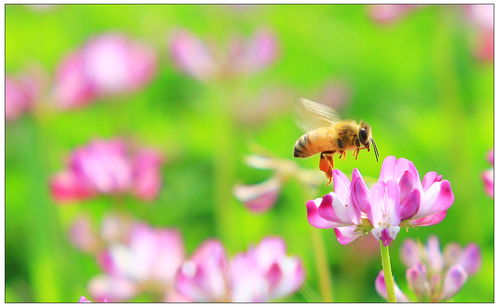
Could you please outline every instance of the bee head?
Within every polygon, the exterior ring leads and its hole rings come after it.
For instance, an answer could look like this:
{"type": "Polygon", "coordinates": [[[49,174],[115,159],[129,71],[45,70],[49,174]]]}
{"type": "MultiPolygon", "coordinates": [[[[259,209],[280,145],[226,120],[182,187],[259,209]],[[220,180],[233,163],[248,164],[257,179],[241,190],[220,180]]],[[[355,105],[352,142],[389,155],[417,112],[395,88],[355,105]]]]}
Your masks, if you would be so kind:
{"type": "Polygon", "coordinates": [[[366,123],[363,121],[361,121],[359,130],[358,135],[359,140],[361,144],[367,147],[369,147],[370,143],[370,139],[372,139],[371,131],[371,127],[366,123]]]}
{"type": "Polygon", "coordinates": [[[379,154],[376,145],[372,136],[372,132],[371,128],[368,124],[363,121],[361,121],[358,135],[359,141],[361,144],[365,146],[369,150],[371,143],[373,146],[376,158],[376,160],[378,160],[379,154]]]}

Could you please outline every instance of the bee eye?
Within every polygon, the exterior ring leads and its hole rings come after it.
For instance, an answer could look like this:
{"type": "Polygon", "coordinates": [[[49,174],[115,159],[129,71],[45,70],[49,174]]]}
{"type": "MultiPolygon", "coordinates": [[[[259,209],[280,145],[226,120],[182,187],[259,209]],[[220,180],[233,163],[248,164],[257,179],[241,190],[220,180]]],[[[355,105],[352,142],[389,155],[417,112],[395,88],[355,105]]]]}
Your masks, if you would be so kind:
{"type": "Polygon", "coordinates": [[[365,128],[361,128],[359,132],[359,141],[363,144],[365,144],[367,140],[367,130],[365,128]]]}

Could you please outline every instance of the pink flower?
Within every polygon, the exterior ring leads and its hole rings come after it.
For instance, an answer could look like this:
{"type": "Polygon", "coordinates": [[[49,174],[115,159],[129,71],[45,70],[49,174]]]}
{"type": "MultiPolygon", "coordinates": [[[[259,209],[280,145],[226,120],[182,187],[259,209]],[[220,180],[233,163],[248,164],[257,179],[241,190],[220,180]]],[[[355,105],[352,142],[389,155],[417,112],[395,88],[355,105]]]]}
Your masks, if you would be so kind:
{"type": "Polygon", "coordinates": [[[128,241],[124,244],[113,244],[100,256],[99,261],[105,273],[95,277],[90,281],[89,290],[94,298],[106,298],[112,301],[126,300],[143,291],[150,291],[163,295],[171,289],[174,276],[184,258],[184,249],[181,237],[177,230],[169,229],[154,229],[144,224],[136,223],[132,229],[128,241]]]}
{"type": "Polygon", "coordinates": [[[81,303],[92,303],[92,301],[88,300],[85,296],[81,296],[78,302],[81,303]]]}
{"type": "Polygon", "coordinates": [[[239,184],[235,185],[233,192],[236,197],[240,201],[251,211],[255,213],[262,213],[270,209],[276,202],[282,186],[289,178],[295,178],[307,185],[318,186],[321,181],[321,177],[314,172],[301,169],[295,162],[285,159],[279,159],[256,155],[249,155],[245,161],[254,168],[263,169],[270,169],[274,171],[273,176],[261,183],[250,185],[243,185],[239,184]]]}
{"type": "Polygon", "coordinates": [[[70,240],[73,245],[79,249],[86,252],[92,252],[96,251],[97,245],[99,244],[97,235],[94,232],[92,228],[91,222],[88,216],[83,215],[76,218],[73,222],[70,229],[70,240]]]}
{"type": "MultiPolygon", "coordinates": [[[[451,298],[457,293],[469,276],[475,274],[481,265],[481,260],[480,251],[476,244],[470,244],[464,249],[455,243],[451,243],[446,246],[442,255],[437,237],[431,236],[428,240],[426,247],[410,239],[406,240],[402,247],[402,260],[408,269],[406,273],[407,281],[410,288],[419,302],[440,302],[445,301],[451,298]]],[[[386,298],[386,292],[384,280],[380,278],[384,272],[380,272],[376,281],[376,288],[379,294],[386,298]]],[[[396,286],[397,298],[404,297],[407,302],[406,296],[396,286]]]]}
{"type": "Polygon", "coordinates": [[[184,30],[177,30],[171,37],[169,43],[170,54],[175,64],[179,69],[196,78],[202,80],[208,80],[223,77],[232,77],[253,74],[267,67],[274,62],[277,55],[277,42],[275,36],[270,32],[266,30],[259,30],[250,40],[244,40],[240,38],[233,39],[229,46],[223,49],[228,51],[220,57],[209,49],[207,45],[195,36],[184,30]]]}
{"type": "Polygon", "coordinates": [[[64,58],[57,71],[56,82],[53,93],[57,105],[62,108],[69,108],[80,107],[105,96],[136,91],[150,81],[155,71],[156,61],[155,55],[151,49],[120,34],[108,33],[94,37],[78,50],[71,53],[64,58]]]}
{"type": "Polygon", "coordinates": [[[176,277],[176,288],[179,293],[193,301],[201,302],[210,301],[219,302],[223,301],[240,302],[263,302],[276,299],[291,294],[301,286],[304,280],[304,274],[301,262],[297,257],[287,256],[284,242],[278,237],[267,237],[261,241],[259,245],[251,248],[246,252],[235,255],[233,259],[229,260],[221,243],[214,240],[207,241],[196,251],[191,259],[183,264],[176,277]]]}
{"type": "Polygon", "coordinates": [[[468,19],[477,32],[477,36],[474,51],[476,57],[485,61],[489,61],[493,59],[494,53],[494,34],[493,30],[494,22],[494,13],[492,4],[479,4],[477,5],[465,5],[464,8],[468,19]]]}
{"type": "MultiPolygon", "coordinates": [[[[494,180],[493,174],[494,176],[493,168],[491,168],[487,170],[482,172],[482,179],[484,183],[484,187],[487,194],[488,195],[489,195],[492,199],[494,195],[494,185],[493,178],[494,180]]],[[[490,150],[487,155],[487,159],[489,163],[493,166],[494,158],[493,154],[494,156],[493,150],[490,150]]]]}
{"type": "Polygon", "coordinates": [[[388,24],[393,23],[401,19],[411,11],[418,7],[419,5],[400,4],[398,5],[370,5],[368,6],[370,17],[376,22],[382,24],[388,24]]]}
{"type": "Polygon", "coordinates": [[[397,235],[401,226],[429,226],[441,222],[445,217],[448,208],[452,205],[454,198],[449,182],[433,172],[427,173],[421,182],[417,171],[413,163],[406,159],[400,159],[390,156],[384,160],[378,181],[369,189],[365,183],[359,171],[354,169],[351,182],[340,170],[333,170],[334,191],[321,198],[308,201],[306,205],[308,220],[311,225],[318,228],[333,228],[340,244],[347,244],[369,231],[387,247],[397,235]]]}
{"type": "Polygon", "coordinates": [[[85,146],[76,149],[72,154],[69,160],[68,169],[62,171],[55,175],[51,182],[52,195],[57,202],[63,202],[81,200],[91,197],[97,194],[121,194],[130,192],[144,201],[149,201],[157,196],[161,182],[160,168],[162,159],[158,153],[145,149],[132,153],[124,142],[118,139],[110,140],[96,140],[85,146]]]}
{"type": "Polygon", "coordinates": [[[41,93],[41,80],[36,71],[34,72],[27,72],[18,77],[6,76],[5,85],[5,115],[7,120],[11,121],[19,117],[23,114],[29,112],[40,97],[41,93]]]}

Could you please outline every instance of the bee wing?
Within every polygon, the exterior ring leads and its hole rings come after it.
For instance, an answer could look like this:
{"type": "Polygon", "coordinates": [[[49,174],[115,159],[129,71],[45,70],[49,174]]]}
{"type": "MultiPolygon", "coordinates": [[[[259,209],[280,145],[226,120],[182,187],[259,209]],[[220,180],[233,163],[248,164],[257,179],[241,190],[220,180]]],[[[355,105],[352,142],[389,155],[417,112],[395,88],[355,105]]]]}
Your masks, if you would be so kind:
{"type": "Polygon", "coordinates": [[[297,112],[299,116],[298,125],[306,132],[307,132],[320,127],[326,127],[334,124],[339,121],[340,121],[340,117],[334,109],[330,107],[313,101],[305,98],[301,98],[300,101],[301,102],[297,109],[297,112]]]}

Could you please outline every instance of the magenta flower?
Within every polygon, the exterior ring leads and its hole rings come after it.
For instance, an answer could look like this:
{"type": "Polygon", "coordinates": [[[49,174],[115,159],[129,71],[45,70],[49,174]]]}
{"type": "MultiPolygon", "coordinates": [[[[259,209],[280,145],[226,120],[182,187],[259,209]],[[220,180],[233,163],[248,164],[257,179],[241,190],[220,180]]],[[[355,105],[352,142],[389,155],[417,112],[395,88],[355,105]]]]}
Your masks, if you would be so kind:
{"type": "Polygon", "coordinates": [[[36,102],[40,99],[41,93],[41,76],[37,76],[37,71],[24,73],[18,77],[6,76],[5,83],[5,115],[7,120],[11,121],[30,111],[34,106],[36,102]]]}
{"type": "Polygon", "coordinates": [[[276,202],[282,186],[288,179],[295,178],[307,185],[316,186],[320,184],[322,177],[311,171],[302,169],[294,162],[286,159],[280,159],[256,155],[249,155],[246,160],[247,164],[254,168],[263,169],[270,169],[274,171],[273,176],[261,183],[249,185],[236,184],[233,191],[236,198],[240,201],[251,211],[255,213],[262,213],[270,209],[276,202]]]}
{"type": "Polygon", "coordinates": [[[66,56],[58,67],[53,95],[57,105],[62,108],[71,108],[83,106],[97,99],[107,96],[133,92],[144,86],[152,77],[155,71],[156,59],[153,50],[120,34],[108,33],[94,37],[82,47],[66,56]]]}
{"type": "Polygon", "coordinates": [[[301,286],[304,280],[304,271],[300,260],[296,257],[287,256],[285,245],[282,239],[275,237],[267,237],[261,241],[259,245],[251,248],[246,253],[239,253],[229,260],[221,243],[215,240],[209,240],[202,244],[194,254],[191,259],[183,264],[176,277],[176,288],[179,293],[193,301],[200,302],[221,302],[225,301],[238,302],[263,302],[276,299],[291,294],[301,286]]]}
{"type": "Polygon", "coordinates": [[[171,37],[169,43],[170,54],[177,68],[194,77],[201,80],[207,80],[225,77],[232,77],[253,74],[265,68],[274,62],[277,55],[277,42],[275,36],[270,32],[266,30],[259,30],[253,37],[248,40],[244,40],[240,38],[234,38],[227,48],[223,48],[223,50],[229,50],[225,53],[221,51],[217,52],[212,51],[205,43],[190,33],[184,30],[177,30],[171,37]]]}
{"type": "Polygon", "coordinates": [[[334,191],[321,198],[308,201],[306,205],[307,209],[308,220],[311,225],[318,228],[333,228],[340,244],[348,244],[360,236],[370,231],[376,239],[380,240],[387,247],[397,235],[401,227],[408,226],[412,227],[433,225],[442,221],[445,217],[448,208],[452,205],[454,198],[449,182],[434,172],[427,173],[421,183],[419,175],[413,163],[406,159],[400,159],[390,156],[384,160],[378,181],[369,189],[358,170],[354,169],[351,182],[340,170],[333,170],[334,191]]]}
{"type": "Polygon", "coordinates": [[[57,202],[64,202],[82,200],[98,194],[118,194],[131,193],[142,200],[149,201],[157,196],[161,183],[161,177],[160,170],[162,159],[158,153],[148,149],[142,149],[136,152],[131,152],[124,142],[118,139],[102,140],[98,139],[85,146],[78,148],[71,154],[68,165],[68,169],[61,171],[52,178],[51,185],[52,195],[57,202]]]}
{"type": "Polygon", "coordinates": [[[89,282],[89,290],[93,297],[99,299],[107,298],[112,301],[126,300],[144,291],[153,292],[163,297],[166,292],[173,291],[172,284],[176,272],[184,258],[184,249],[181,237],[178,231],[170,229],[155,229],[137,222],[132,229],[128,241],[124,244],[113,244],[100,256],[99,261],[105,273],[95,277],[89,282]]]}
{"type": "MultiPolygon", "coordinates": [[[[492,199],[494,195],[493,174],[493,168],[491,168],[481,173],[483,174],[482,175],[482,179],[484,183],[484,187],[487,194],[488,195],[489,195],[492,199]]],[[[494,162],[494,155],[493,150],[490,150],[487,155],[487,159],[489,163],[493,166],[494,162]]]]}
{"type": "MultiPolygon", "coordinates": [[[[440,302],[445,301],[451,298],[458,292],[469,276],[475,274],[481,266],[481,260],[480,251],[476,244],[470,244],[463,249],[455,243],[451,243],[446,246],[442,255],[437,237],[431,236],[428,240],[426,247],[410,239],[405,241],[401,250],[402,260],[408,269],[406,273],[407,281],[418,302],[440,302]]],[[[386,298],[386,292],[384,280],[381,271],[376,281],[376,288],[379,294],[386,298]]],[[[397,297],[404,297],[407,302],[406,296],[398,289],[398,293],[397,297]]]]}

